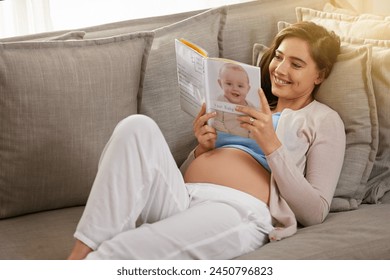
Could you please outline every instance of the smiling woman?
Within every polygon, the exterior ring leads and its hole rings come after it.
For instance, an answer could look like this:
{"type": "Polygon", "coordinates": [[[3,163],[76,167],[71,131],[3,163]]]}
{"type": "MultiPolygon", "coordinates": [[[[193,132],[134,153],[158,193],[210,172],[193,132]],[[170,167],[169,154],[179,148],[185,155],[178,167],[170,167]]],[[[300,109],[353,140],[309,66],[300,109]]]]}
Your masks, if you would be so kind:
{"type": "Polygon", "coordinates": [[[65,1],[59,0],[10,0],[6,1],[0,1],[0,38],[50,31],[79,28],[125,20],[163,15],[194,10],[199,10],[229,4],[252,1],[250,0],[203,0],[191,1],[169,0],[145,0],[136,2],[125,0],[69,0],[65,1]]]}

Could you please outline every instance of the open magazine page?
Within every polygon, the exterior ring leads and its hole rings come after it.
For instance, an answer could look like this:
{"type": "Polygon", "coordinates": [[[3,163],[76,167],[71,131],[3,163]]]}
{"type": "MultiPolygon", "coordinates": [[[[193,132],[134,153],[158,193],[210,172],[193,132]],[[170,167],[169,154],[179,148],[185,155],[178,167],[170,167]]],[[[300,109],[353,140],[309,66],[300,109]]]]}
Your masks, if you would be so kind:
{"type": "Polygon", "coordinates": [[[217,111],[217,116],[210,121],[211,125],[220,131],[244,137],[249,137],[249,132],[241,127],[237,117],[239,113],[235,109],[237,105],[254,107],[259,109],[260,105],[260,100],[258,94],[258,90],[260,87],[260,68],[245,64],[227,60],[209,58],[206,62],[207,64],[206,69],[207,100],[206,98],[207,111],[217,111]]]}
{"type": "Polygon", "coordinates": [[[178,80],[180,92],[180,102],[182,110],[195,117],[199,113],[201,105],[205,102],[205,71],[204,66],[205,56],[178,40],[175,40],[176,56],[177,64],[178,80]]]}

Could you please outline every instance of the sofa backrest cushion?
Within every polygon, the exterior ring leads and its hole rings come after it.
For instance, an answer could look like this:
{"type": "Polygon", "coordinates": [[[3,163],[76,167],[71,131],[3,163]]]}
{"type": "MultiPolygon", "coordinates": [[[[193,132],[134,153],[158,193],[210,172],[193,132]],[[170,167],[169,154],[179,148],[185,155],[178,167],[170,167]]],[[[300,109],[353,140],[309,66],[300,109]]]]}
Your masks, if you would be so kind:
{"type": "Polygon", "coordinates": [[[116,124],[125,117],[137,112],[137,98],[140,94],[146,64],[154,32],[142,32],[94,40],[81,40],[61,41],[0,43],[0,218],[4,218],[33,212],[85,204],[96,173],[100,155],[116,124]]]}
{"type": "Polygon", "coordinates": [[[255,43],[260,43],[265,45],[269,45],[277,32],[277,21],[293,22],[296,20],[295,7],[300,6],[309,7],[315,9],[321,9],[327,1],[325,0],[298,0],[294,1],[288,0],[257,0],[228,6],[228,14],[226,24],[223,33],[223,57],[239,61],[245,63],[250,64],[252,59],[252,48],[255,43]]]}
{"type": "MultiPolygon", "coordinates": [[[[315,96],[317,100],[327,105],[338,112],[344,123],[346,132],[346,147],[345,158],[339,180],[331,206],[331,211],[335,211],[348,210],[357,207],[361,202],[364,196],[366,184],[374,162],[378,141],[378,128],[375,104],[371,78],[371,48],[367,46],[356,48],[347,46],[343,46],[331,73],[327,79],[323,82],[315,96]]],[[[255,44],[254,49],[254,63],[258,65],[266,47],[260,44],[255,44]]]]}

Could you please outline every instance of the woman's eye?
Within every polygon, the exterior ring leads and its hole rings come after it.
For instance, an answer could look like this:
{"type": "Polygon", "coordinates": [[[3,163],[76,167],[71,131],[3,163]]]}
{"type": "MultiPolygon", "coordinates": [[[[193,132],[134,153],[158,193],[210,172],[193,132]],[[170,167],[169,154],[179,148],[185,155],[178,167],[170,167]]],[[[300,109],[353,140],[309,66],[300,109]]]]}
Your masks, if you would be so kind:
{"type": "Polygon", "coordinates": [[[275,54],[274,59],[279,61],[283,59],[282,58],[280,55],[276,55],[275,54]]]}
{"type": "Polygon", "coordinates": [[[292,63],[292,66],[297,69],[299,69],[303,67],[301,65],[296,63],[292,63]]]}

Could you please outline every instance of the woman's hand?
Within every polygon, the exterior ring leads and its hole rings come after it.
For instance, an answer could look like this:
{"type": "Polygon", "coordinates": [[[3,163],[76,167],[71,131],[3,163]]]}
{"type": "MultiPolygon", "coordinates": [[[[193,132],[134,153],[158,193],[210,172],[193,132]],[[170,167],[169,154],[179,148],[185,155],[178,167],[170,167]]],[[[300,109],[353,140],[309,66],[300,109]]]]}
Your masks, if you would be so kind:
{"type": "Polygon", "coordinates": [[[237,106],[236,110],[240,112],[246,114],[237,118],[241,122],[241,126],[251,132],[251,138],[255,140],[262,149],[266,156],[270,154],[281,146],[281,143],[278,138],[273,127],[272,114],[271,110],[269,106],[268,102],[262,89],[259,89],[258,92],[260,98],[261,104],[261,110],[259,111],[254,108],[247,107],[241,106],[237,106]]]}
{"type": "Polygon", "coordinates": [[[198,145],[195,151],[195,157],[196,157],[202,154],[215,148],[215,144],[217,137],[217,133],[215,129],[207,124],[208,120],[216,116],[215,112],[210,113],[206,113],[206,108],[205,104],[203,104],[200,111],[195,119],[193,123],[193,128],[195,136],[198,142],[198,145]]]}

